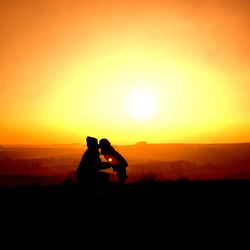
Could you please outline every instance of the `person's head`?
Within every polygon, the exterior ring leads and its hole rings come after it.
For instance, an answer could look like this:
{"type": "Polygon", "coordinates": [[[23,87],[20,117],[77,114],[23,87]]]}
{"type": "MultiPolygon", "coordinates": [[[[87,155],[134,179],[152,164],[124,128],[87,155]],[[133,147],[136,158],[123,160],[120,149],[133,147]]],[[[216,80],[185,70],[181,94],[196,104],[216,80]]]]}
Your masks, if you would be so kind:
{"type": "Polygon", "coordinates": [[[87,147],[90,148],[97,148],[98,150],[98,140],[97,139],[93,137],[87,136],[86,140],[87,144],[87,147]]]}
{"type": "Polygon", "coordinates": [[[103,154],[106,154],[114,149],[113,148],[111,145],[110,141],[108,139],[104,138],[99,141],[99,146],[101,150],[102,155],[103,154]]]}
{"type": "Polygon", "coordinates": [[[111,146],[111,144],[108,139],[104,138],[102,138],[99,142],[100,149],[101,148],[105,148],[111,146]]]}

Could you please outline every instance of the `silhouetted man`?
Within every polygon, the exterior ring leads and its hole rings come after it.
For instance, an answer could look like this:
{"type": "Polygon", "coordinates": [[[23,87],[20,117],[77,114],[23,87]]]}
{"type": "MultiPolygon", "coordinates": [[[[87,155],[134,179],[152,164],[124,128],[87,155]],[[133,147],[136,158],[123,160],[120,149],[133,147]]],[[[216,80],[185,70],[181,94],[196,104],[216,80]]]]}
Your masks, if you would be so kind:
{"type": "Polygon", "coordinates": [[[128,165],[128,164],[125,158],[117,151],[112,147],[110,142],[106,139],[104,138],[99,141],[99,145],[101,149],[101,153],[107,161],[108,162],[110,163],[114,172],[117,172],[118,180],[118,182],[123,185],[128,177],[126,173],[126,168],[128,165]]]}
{"type": "Polygon", "coordinates": [[[109,175],[108,173],[100,171],[100,170],[109,168],[112,166],[107,162],[102,162],[100,156],[98,141],[96,138],[88,136],[86,139],[87,145],[87,149],[84,153],[79,164],[76,172],[76,176],[79,183],[87,187],[93,187],[108,181],[109,175]]]}

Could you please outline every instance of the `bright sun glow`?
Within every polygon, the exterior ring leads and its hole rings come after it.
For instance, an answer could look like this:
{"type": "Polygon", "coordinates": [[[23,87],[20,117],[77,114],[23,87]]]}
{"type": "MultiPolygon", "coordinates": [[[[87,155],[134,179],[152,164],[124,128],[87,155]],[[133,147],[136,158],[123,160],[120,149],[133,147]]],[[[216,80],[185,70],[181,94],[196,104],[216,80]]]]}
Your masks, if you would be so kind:
{"type": "Polygon", "coordinates": [[[107,137],[115,145],[127,145],[142,141],[149,143],[213,143],[250,142],[250,136],[250,80],[249,39],[250,1],[245,0],[226,1],[143,0],[113,1],[109,0],[81,1],[42,1],[0,1],[0,32],[2,52],[0,56],[1,77],[0,92],[0,144],[24,144],[85,143],[86,136],[93,136],[99,139],[107,137]]]}
{"type": "Polygon", "coordinates": [[[150,118],[154,115],[156,107],[156,102],[151,92],[150,92],[146,90],[138,90],[133,92],[129,95],[127,104],[128,106],[128,112],[131,117],[135,119],[141,120],[145,120],[150,118]]]}

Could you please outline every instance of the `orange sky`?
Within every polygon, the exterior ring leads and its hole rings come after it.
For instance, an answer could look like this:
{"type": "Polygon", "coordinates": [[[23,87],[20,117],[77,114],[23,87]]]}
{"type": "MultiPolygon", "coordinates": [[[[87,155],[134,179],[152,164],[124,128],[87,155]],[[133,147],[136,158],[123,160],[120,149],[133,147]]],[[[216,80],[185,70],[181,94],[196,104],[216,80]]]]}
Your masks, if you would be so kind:
{"type": "Polygon", "coordinates": [[[0,2],[0,42],[1,46],[0,61],[0,74],[1,78],[0,91],[0,144],[27,144],[84,142],[86,136],[107,137],[115,144],[132,144],[142,140],[152,143],[169,142],[243,142],[250,141],[250,14],[250,6],[248,0],[209,1],[197,0],[148,1],[128,0],[85,0],[12,0],[0,2]],[[130,97],[136,91],[148,91],[156,103],[151,116],[146,119],[137,119],[129,113],[130,97]]]}

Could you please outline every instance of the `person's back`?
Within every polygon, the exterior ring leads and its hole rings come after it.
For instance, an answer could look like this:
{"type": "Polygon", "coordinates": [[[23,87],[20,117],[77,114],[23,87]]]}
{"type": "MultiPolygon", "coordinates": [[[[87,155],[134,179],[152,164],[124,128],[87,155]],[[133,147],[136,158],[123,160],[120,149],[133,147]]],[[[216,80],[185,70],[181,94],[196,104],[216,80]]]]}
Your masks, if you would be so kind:
{"type": "Polygon", "coordinates": [[[87,149],[84,153],[78,166],[76,173],[76,177],[79,183],[86,186],[95,186],[106,179],[108,179],[107,173],[100,173],[99,169],[104,169],[109,167],[107,164],[105,167],[101,160],[99,150],[98,141],[96,138],[87,136],[89,137],[86,138],[87,144],[87,149]]]}
{"type": "Polygon", "coordinates": [[[99,170],[98,169],[98,165],[100,162],[98,158],[99,158],[99,155],[96,154],[95,150],[88,148],[84,153],[77,169],[77,179],[80,183],[81,182],[88,180],[90,178],[94,178],[97,174],[99,170]]]}

